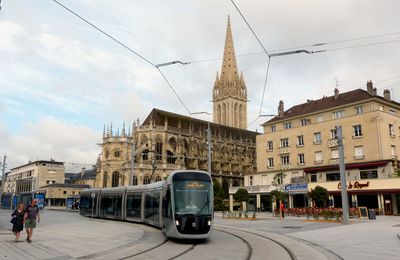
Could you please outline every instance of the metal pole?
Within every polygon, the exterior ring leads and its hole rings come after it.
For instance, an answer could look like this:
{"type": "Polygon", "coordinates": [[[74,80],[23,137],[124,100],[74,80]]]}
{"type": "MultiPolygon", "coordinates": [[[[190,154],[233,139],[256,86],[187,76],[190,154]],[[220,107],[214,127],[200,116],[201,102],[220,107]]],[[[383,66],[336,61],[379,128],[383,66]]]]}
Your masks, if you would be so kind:
{"type": "Polygon", "coordinates": [[[136,148],[134,132],[136,130],[132,129],[132,145],[131,150],[131,168],[129,176],[129,183],[128,181],[129,186],[131,186],[133,185],[134,167],[136,152],[136,148]]]}
{"type": "Polygon", "coordinates": [[[210,122],[208,122],[207,135],[208,151],[208,172],[211,176],[211,133],[210,122]]]}
{"type": "Polygon", "coordinates": [[[6,157],[8,156],[4,155],[3,159],[2,168],[1,182],[0,189],[0,203],[2,200],[2,196],[4,189],[6,179],[5,178],[6,161],[6,157]]]}
{"type": "Polygon", "coordinates": [[[341,126],[336,126],[337,136],[338,145],[339,161],[340,176],[341,188],[342,205],[343,213],[343,223],[345,224],[349,224],[349,207],[348,202],[347,185],[345,171],[344,150],[343,141],[342,130],[341,126]]]}

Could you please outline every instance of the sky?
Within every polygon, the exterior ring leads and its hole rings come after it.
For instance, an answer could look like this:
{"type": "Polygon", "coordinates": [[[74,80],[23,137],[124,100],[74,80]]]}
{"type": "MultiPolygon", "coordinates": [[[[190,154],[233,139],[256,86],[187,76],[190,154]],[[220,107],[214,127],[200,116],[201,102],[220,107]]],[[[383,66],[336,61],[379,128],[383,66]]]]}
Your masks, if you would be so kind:
{"type": "MultiPolygon", "coordinates": [[[[400,15],[400,2],[393,0],[342,0],[330,1],[308,0],[297,1],[291,0],[235,0],[237,5],[268,52],[282,52],[290,50],[303,49],[311,51],[329,50],[323,53],[290,55],[272,58],[262,108],[261,103],[268,57],[230,0],[173,0],[165,1],[157,0],[115,1],[97,0],[57,0],[61,3],[88,20],[154,64],[178,60],[191,63],[160,68],[190,112],[212,112],[212,89],[216,74],[221,68],[227,20],[230,15],[238,68],[243,73],[248,92],[248,122],[253,121],[260,114],[276,114],[279,100],[283,100],[286,109],[306,101],[332,95],[336,85],[341,93],[358,88],[366,89],[366,82],[371,79],[381,95],[385,88],[390,89],[395,100],[400,101],[400,15]],[[317,47],[311,45],[325,42],[329,44],[317,47]]],[[[0,157],[7,153],[7,170],[32,160],[56,160],[66,162],[67,169],[73,163],[94,164],[100,152],[104,124],[113,123],[113,129],[121,128],[124,120],[128,126],[138,119],[142,122],[154,107],[176,113],[188,115],[187,111],[154,67],[94,29],[51,0],[2,0],[0,19],[0,157]]],[[[269,118],[260,118],[247,129],[262,132],[260,125],[269,118]]],[[[201,119],[212,120],[211,116],[197,115],[201,119]]]]}

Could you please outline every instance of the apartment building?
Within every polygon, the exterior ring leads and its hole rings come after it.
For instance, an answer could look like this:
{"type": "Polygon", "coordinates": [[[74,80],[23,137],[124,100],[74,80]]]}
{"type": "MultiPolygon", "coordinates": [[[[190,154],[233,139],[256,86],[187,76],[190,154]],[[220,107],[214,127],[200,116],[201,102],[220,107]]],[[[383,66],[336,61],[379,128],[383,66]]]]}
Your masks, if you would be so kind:
{"type": "Polygon", "coordinates": [[[50,160],[41,160],[30,162],[26,164],[13,168],[7,176],[5,180],[4,187],[4,192],[11,193],[17,195],[22,192],[34,191],[38,191],[40,187],[50,184],[57,183],[64,183],[64,163],[56,161],[52,159],[50,160]]]}
{"type": "Polygon", "coordinates": [[[263,124],[264,134],[257,136],[256,148],[257,152],[257,173],[245,176],[245,187],[250,191],[255,209],[269,209],[271,204],[268,192],[276,188],[271,184],[276,173],[283,171],[286,176],[282,181],[282,188],[289,193],[288,207],[301,207],[310,206],[311,202],[308,197],[309,192],[318,185],[326,188],[329,193],[329,206],[341,207],[340,182],[336,126],[342,126],[345,158],[347,186],[350,206],[365,206],[378,209],[383,214],[398,214],[400,206],[400,179],[398,174],[400,139],[400,104],[391,99],[389,90],[385,90],[383,96],[379,96],[371,81],[367,83],[367,90],[358,89],[340,94],[338,89],[334,89],[334,95],[315,100],[308,100],[304,103],[284,111],[284,102],[280,101],[277,116],[263,124]]]}

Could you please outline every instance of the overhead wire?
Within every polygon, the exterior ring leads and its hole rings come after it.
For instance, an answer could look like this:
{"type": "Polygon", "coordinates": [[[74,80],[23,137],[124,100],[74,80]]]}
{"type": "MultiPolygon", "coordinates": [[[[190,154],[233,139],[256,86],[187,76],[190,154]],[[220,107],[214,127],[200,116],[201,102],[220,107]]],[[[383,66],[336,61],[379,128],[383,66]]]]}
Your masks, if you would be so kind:
{"type": "MultiPolygon", "coordinates": [[[[263,50],[267,55],[268,57],[268,61],[267,65],[265,78],[263,88],[263,94],[261,100],[260,111],[257,118],[253,121],[255,121],[260,118],[261,113],[263,104],[266,87],[267,86],[269,70],[270,66],[271,56],[270,54],[264,46],[259,38],[239,8],[233,0],[230,0],[233,5],[240,15],[250,30],[260,45],[263,50]]],[[[247,127],[251,125],[249,123],[249,125],[247,127]]]]}
{"type": "Polygon", "coordinates": [[[157,70],[160,74],[169,87],[170,87],[175,95],[188,113],[189,114],[191,113],[180,97],[172,85],[164,74],[156,64],[152,62],[148,59],[123,43],[119,40],[112,36],[108,33],[103,30],[102,29],[83,17],[63,4],[56,0],[50,0],[52,1],[71,13],[95,29],[127,50],[157,69],[157,70]]]}

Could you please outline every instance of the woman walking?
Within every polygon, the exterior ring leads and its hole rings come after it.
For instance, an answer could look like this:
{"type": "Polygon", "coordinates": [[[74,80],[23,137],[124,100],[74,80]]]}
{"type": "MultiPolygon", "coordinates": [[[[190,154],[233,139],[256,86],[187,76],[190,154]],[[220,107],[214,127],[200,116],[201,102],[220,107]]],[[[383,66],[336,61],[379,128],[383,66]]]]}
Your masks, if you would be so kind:
{"type": "Polygon", "coordinates": [[[13,223],[12,231],[15,235],[15,242],[19,242],[20,234],[20,233],[23,229],[24,219],[25,210],[24,212],[24,204],[22,203],[20,203],[15,211],[11,215],[13,219],[12,223],[13,223]]]}

